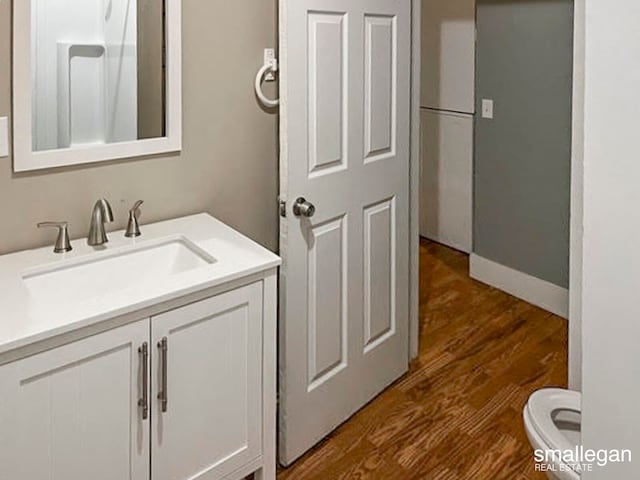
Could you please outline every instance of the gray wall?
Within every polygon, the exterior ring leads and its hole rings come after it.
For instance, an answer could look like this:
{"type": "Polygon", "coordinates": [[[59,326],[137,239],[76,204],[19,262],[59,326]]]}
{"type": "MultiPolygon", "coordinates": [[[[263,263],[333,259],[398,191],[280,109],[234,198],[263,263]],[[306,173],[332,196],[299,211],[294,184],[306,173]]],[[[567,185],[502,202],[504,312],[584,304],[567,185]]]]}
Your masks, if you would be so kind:
{"type": "MultiPolygon", "coordinates": [[[[138,198],[146,200],[142,222],[150,222],[203,211],[210,212],[259,242],[273,249],[277,247],[277,116],[263,111],[255,100],[252,85],[256,70],[262,63],[263,47],[276,45],[276,1],[234,0],[188,0],[183,3],[183,91],[184,146],[182,154],[15,176],[12,172],[12,159],[0,158],[0,254],[53,243],[52,232],[37,231],[34,224],[43,220],[69,220],[73,238],[87,235],[90,210],[99,195],[111,200],[117,220],[113,228],[124,228],[127,208],[138,198]]],[[[11,116],[11,0],[0,0],[0,116],[11,116]]]]}
{"type": "Polygon", "coordinates": [[[476,105],[474,198],[474,252],[485,258],[563,287],[569,285],[569,245],[573,26],[573,2],[569,0],[479,0],[477,7],[478,37],[477,44],[476,105]],[[495,118],[490,120],[480,118],[482,98],[495,100],[495,118]]]}

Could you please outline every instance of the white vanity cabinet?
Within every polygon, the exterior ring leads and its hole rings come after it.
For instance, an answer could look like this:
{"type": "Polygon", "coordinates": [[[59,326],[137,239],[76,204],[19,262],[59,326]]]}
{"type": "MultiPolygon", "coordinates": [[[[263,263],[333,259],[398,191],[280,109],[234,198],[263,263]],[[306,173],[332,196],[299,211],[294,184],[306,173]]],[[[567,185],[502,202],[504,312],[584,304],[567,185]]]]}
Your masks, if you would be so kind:
{"type": "Polygon", "coordinates": [[[136,239],[125,238],[124,232],[111,232],[108,245],[96,251],[83,240],[73,241],[73,250],[64,255],[53,254],[51,247],[0,256],[0,480],[243,480],[252,473],[256,480],[276,480],[276,370],[277,276],[280,258],[206,213],[143,226],[143,236],[136,239]]]}
{"type": "MultiPolygon", "coordinates": [[[[161,314],[1,366],[0,371],[0,389],[2,393],[0,475],[1,479],[101,480],[206,480],[243,478],[263,465],[263,435],[275,437],[275,432],[264,432],[263,402],[274,407],[276,398],[264,400],[263,390],[275,391],[264,382],[264,317],[264,282],[259,281],[161,314]]],[[[274,445],[269,445],[269,451],[275,465],[274,445]]]]}

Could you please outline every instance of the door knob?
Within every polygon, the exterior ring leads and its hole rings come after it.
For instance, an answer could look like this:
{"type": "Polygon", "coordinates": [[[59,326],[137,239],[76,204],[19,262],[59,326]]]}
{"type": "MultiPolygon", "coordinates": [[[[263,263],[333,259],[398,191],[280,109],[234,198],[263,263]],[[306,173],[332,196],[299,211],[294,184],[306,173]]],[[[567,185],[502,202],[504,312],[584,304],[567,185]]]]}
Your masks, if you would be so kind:
{"type": "Polygon", "coordinates": [[[303,216],[309,218],[313,217],[316,211],[316,207],[311,203],[306,200],[306,199],[301,197],[297,199],[293,206],[293,211],[294,215],[298,217],[303,216]]]}

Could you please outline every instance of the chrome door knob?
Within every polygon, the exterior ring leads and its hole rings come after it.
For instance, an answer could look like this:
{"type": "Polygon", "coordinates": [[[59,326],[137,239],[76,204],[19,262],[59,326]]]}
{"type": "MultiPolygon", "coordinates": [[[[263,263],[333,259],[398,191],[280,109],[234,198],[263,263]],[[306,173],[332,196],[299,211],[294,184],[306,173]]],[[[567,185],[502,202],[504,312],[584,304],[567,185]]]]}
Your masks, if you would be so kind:
{"type": "Polygon", "coordinates": [[[298,198],[293,206],[293,212],[295,216],[299,217],[301,216],[309,218],[313,217],[316,211],[316,207],[312,203],[308,202],[305,198],[298,198]]]}

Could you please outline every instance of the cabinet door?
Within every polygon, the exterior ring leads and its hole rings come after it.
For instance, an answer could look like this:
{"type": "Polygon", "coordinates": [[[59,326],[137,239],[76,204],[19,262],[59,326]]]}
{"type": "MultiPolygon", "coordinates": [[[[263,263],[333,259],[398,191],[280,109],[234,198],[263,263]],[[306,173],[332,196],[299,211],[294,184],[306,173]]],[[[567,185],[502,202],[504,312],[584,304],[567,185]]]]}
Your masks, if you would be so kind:
{"type": "Polygon", "coordinates": [[[455,111],[463,113],[475,113],[475,54],[476,0],[422,0],[422,106],[428,108],[455,111]]]}
{"type": "Polygon", "coordinates": [[[157,316],[152,322],[152,336],[154,348],[154,359],[152,363],[152,380],[154,395],[152,437],[152,475],[154,480],[208,480],[221,478],[260,456],[261,450],[262,388],[262,283],[258,283],[157,316]]]}
{"type": "Polygon", "coordinates": [[[422,236],[470,254],[472,248],[473,182],[473,117],[468,115],[422,110],[422,160],[421,219],[420,232],[422,236]]]}
{"type": "Polygon", "coordinates": [[[146,320],[95,336],[0,367],[0,479],[93,480],[143,480],[149,478],[149,420],[143,420],[138,401],[142,394],[142,364],[138,349],[145,342],[149,342],[149,324],[146,320]]]}

